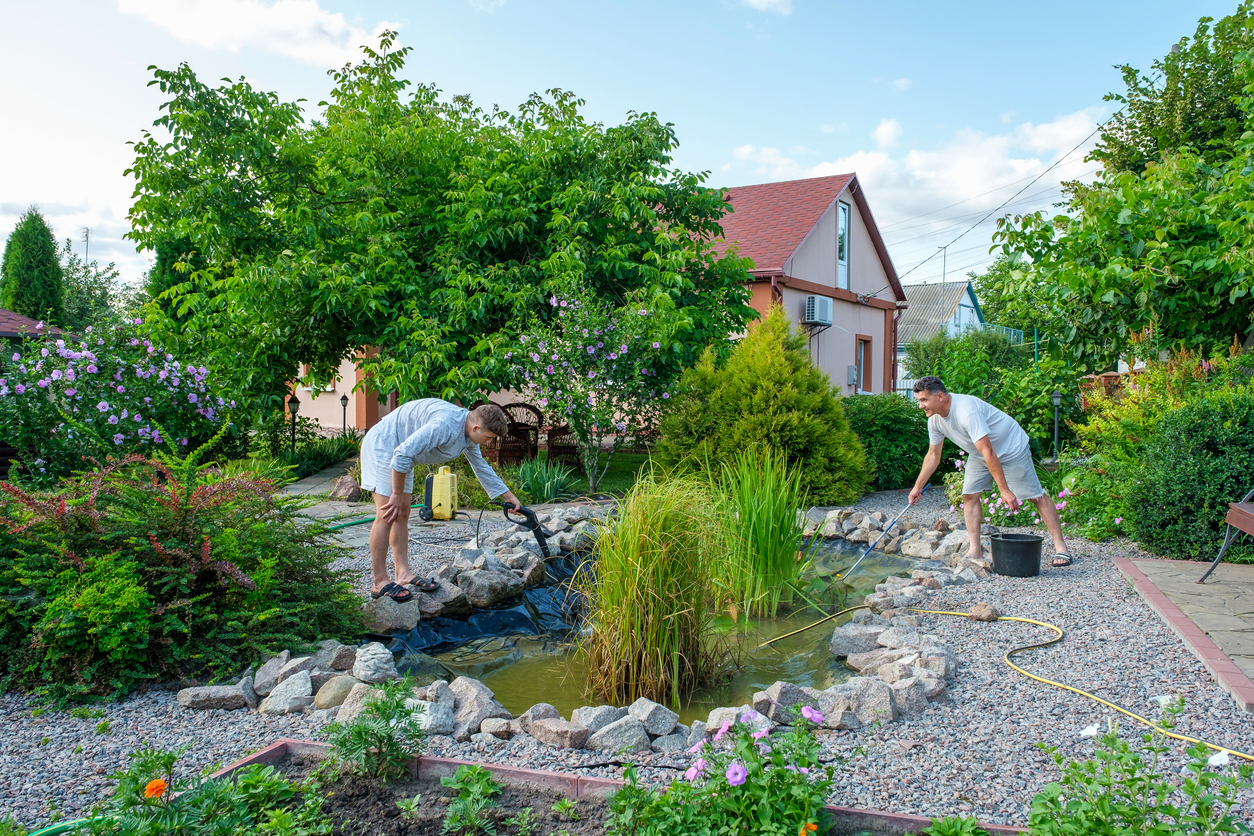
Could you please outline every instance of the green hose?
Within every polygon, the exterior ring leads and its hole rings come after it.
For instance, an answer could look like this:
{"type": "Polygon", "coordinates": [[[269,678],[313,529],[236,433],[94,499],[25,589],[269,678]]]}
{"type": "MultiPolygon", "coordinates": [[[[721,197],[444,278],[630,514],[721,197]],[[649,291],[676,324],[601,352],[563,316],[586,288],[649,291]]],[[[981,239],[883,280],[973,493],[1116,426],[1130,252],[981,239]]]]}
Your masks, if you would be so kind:
{"type": "MultiPolygon", "coordinates": [[[[329,530],[336,530],[372,522],[377,518],[377,515],[366,518],[349,522],[333,525],[328,527],[329,530]]],[[[410,508],[420,507],[423,503],[412,503],[410,508]]]]}
{"type": "Polygon", "coordinates": [[[55,836],[69,832],[96,821],[104,821],[104,818],[94,818],[90,819],[81,819],[64,822],[49,826],[33,832],[29,833],[28,836],[55,836]]]}

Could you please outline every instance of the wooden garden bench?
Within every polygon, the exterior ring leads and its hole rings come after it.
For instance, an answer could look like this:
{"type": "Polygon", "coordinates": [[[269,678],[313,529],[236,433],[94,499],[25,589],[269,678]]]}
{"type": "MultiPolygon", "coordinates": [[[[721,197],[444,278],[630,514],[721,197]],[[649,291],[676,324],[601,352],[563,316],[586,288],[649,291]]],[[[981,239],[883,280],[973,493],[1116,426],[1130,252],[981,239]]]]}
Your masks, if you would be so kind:
{"type": "Polygon", "coordinates": [[[1221,561],[1226,551],[1241,533],[1254,535],[1254,503],[1249,502],[1254,496],[1254,489],[1239,502],[1229,503],[1229,510],[1225,518],[1227,525],[1225,540],[1217,556],[1204,574],[1196,583],[1203,584],[1221,561]]]}

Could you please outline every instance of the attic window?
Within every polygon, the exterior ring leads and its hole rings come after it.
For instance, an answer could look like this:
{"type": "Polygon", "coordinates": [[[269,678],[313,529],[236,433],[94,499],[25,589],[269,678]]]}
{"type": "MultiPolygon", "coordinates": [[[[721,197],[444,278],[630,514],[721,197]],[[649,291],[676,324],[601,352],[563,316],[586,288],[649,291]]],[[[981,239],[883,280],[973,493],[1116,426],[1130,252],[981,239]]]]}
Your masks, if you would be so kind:
{"type": "Polygon", "coordinates": [[[837,288],[850,289],[849,262],[849,254],[850,208],[849,204],[841,202],[837,204],[837,288]]]}

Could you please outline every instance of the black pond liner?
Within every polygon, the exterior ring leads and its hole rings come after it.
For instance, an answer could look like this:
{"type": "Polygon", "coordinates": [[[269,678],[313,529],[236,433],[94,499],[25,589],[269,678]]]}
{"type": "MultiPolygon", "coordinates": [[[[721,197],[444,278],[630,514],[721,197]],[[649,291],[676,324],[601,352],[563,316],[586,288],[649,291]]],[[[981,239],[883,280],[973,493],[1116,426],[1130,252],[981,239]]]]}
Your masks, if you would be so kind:
{"type": "Polygon", "coordinates": [[[579,566],[589,557],[565,555],[547,560],[547,579],[545,585],[529,589],[517,596],[492,608],[476,610],[465,619],[442,617],[420,621],[411,631],[397,631],[385,637],[400,669],[420,670],[430,665],[430,657],[478,640],[508,636],[565,635],[577,630],[583,609],[581,597],[571,590],[569,584],[579,566]]]}

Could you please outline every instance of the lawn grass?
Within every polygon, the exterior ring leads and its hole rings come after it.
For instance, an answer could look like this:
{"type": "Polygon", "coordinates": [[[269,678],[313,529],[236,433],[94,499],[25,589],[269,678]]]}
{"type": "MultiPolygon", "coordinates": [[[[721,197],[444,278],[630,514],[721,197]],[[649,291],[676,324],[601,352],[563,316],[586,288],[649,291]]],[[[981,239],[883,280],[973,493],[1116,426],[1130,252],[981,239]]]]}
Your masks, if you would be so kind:
{"type": "MultiPolygon", "coordinates": [[[[649,455],[642,453],[631,453],[621,452],[616,454],[610,463],[609,468],[598,487],[598,494],[609,494],[620,497],[630,490],[637,480],[641,470],[649,463],[649,455]]],[[[573,487],[574,493],[579,496],[587,495],[589,491],[589,482],[586,475],[581,475],[573,487]]]]}

